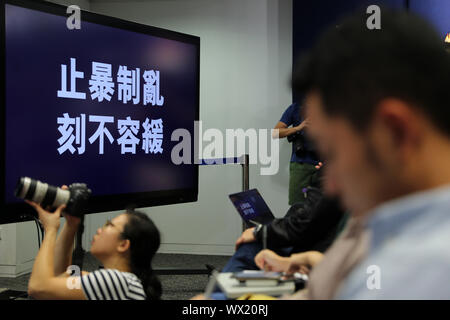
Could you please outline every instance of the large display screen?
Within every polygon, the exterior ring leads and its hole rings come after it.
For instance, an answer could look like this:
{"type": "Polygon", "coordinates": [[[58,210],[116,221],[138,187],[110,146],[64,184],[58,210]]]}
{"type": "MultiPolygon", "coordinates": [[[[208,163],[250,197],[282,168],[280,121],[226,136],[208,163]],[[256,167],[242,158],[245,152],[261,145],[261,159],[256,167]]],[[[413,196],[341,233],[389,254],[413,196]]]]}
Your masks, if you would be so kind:
{"type": "Polygon", "coordinates": [[[88,212],[119,210],[130,204],[140,207],[198,200],[198,168],[193,162],[175,165],[171,159],[172,149],[180,142],[170,139],[176,129],[185,129],[194,137],[194,124],[199,114],[199,37],[169,31],[82,11],[79,29],[67,27],[67,7],[42,2],[6,0],[2,2],[2,115],[2,199],[3,207],[0,222],[12,222],[27,218],[20,214],[31,211],[22,201],[14,196],[14,190],[19,177],[26,176],[57,186],[74,182],[86,183],[93,193],[88,212]]]}

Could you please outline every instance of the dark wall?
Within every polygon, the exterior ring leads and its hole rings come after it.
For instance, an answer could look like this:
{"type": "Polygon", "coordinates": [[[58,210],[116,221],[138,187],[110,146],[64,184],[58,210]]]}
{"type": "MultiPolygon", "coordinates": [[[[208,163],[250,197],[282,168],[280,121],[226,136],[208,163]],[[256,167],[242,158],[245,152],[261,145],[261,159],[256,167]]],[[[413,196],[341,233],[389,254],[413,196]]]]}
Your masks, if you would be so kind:
{"type": "MultiPolygon", "coordinates": [[[[335,25],[341,18],[358,10],[365,10],[368,6],[373,4],[381,6],[385,6],[395,8],[402,8],[406,9],[407,5],[407,0],[317,0],[313,1],[293,0],[293,61],[294,65],[299,56],[313,45],[315,41],[328,26],[335,25]]],[[[296,102],[296,96],[292,99],[296,102]]]]}
{"type": "Polygon", "coordinates": [[[432,23],[435,27],[441,36],[444,41],[444,39],[446,34],[450,32],[450,0],[409,0],[409,7],[410,11],[418,14],[422,16],[432,23]]]}
{"type": "MultiPolygon", "coordinates": [[[[450,0],[317,0],[313,1],[293,0],[293,63],[294,65],[300,55],[311,47],[323,31],[328,27],[336,24],[342,17],[358,10],[365,10],[369,5],[374,4],[393,8],[406,9],[423,17],[433,24],[441,36],[443,41],[447,33],[450,33],[450,0]]],[[[297,101],[297,97],[293,96],[293,101],[297,101]]],[[[382,14],[381,16],[381,26],[382,24],[382,14]]]]}

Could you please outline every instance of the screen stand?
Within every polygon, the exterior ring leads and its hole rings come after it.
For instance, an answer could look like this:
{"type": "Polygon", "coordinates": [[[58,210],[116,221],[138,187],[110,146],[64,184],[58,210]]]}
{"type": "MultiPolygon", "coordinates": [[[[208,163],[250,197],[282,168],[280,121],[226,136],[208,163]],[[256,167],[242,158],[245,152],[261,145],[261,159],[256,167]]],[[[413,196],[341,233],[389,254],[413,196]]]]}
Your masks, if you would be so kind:
{"type": "MultiPolygon", "coordinates": [[[[201,165],[208,165],[227,164],[240,164],[242,168],[242,191],[246,191],[249,190],[249,155],[245,154],[240,157],[236,158],[210,159],[202,159],[201,165]]],[[[213,266],[206,263],[205,269],[193,269],[171,268],[160,268],[154,270],[155,274],[160,275],[183,275],[202,274],[206,274],[211,276],[212,272],[217,269],[213,266]]],[[[244,232],[246,228],[245,222],[243,222],[242,228],[244,232]]]]}
{"type": "Polygon", "coordinates": [[[80,224],[78,230],[76,234],[75,243],[75,248],[72,255],[72,265],[77,265],[80,269],[78,270],[83,270],[83,264],[85,251],[83,250],[82,243],[82,236],[84,232],[84,214],[81,218],[80,224]]]}

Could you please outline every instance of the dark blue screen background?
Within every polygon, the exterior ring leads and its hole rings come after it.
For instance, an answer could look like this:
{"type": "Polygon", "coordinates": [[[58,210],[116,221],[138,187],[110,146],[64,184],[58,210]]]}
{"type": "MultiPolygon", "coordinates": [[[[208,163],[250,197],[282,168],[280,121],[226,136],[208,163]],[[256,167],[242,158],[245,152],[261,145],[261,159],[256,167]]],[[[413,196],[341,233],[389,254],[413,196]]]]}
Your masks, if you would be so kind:
{"type": "Polygon", "coordinates": [[[415,13],[420,15],[428,20],[434,26],[441,36],[444,42],[445,35],[450,32],[450,21],[449,17],[450,13],[450,1],[446,0],[429,0],[425,1],[421,0],[409,0],[409,6],[410,10],[415,13]]]}
{"type": "Polygon", "coordinates": [[[28,176],[54,185],[69,184],[73,182],[85,182],[92,190],[94,195],[102,195],[196,188],[196,172],[193,165],[174,165],[171,161],[171,149],[179,142],[170,142],[170,136],[176,128],[187,128],[193,136],[198,99],[198,49],[196,45],[83,21],[80,30],[68,30],[65,17],[6,4],[6,85],[5,138],[6,169],[5,176],[5,199],[7,203],[16,202],[13,191],[19,177],[28,176]],[[91,115],[114,116],[114,123],[106,124],[114,139],[113,145],[105,137],[104,154],[99,154],[99,140],[90,145],[88,139],[97,130],[98,124],[86,121],[86,150],[84,154],[66,152],[60,155],[57,150],[60,146],[57,140],[62,136],[58,130],[57,118],[62,116],[67,112],[71,118],[78,117],[82,114],[91,115]],[[121,147],[116,140],[120,137],[116,121],[128,117],[139,121],[141,126],[137,138],[142,139],[142,124],[146,118],[163,120],[163,153],[147,154],[141,149],[142,142],[136,146],[136,154],[121,154],[121,147]],[[111,101],[92,100],[89,89],[93,61],[112,64],[112,76],[115,88],[111,101]],[[126,104],[118,100],[117,72],[120,65],[127,66],[129,70],[141,69],[140,93],[141,101],[135,106],[131,100],[126,104]],[[70,90],[70,58],[76,58],[76,70],[84,72],[84,79],[76,80],[76,91],[86,93],[86,100],[69,99],[57,97],[57,91],[61,89],[61,64],[67,65],[68,73],[67,85],[70,90]],[[164,106],[143,105],[143,70],[160,70],[160,92],[164,99],[164,106]]]}

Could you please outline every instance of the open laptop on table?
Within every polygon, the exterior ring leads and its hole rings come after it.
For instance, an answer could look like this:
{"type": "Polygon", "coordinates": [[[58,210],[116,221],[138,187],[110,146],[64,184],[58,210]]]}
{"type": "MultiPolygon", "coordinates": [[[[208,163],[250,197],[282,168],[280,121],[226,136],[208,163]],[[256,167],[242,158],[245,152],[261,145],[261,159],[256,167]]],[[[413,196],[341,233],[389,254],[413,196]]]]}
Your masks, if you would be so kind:
{"type": "Polygon", "coordinates": [[[271,211],[257,189],[253,189],[241,192],[229,195],[229,197],[238,212],[248,227],[253,227],[256,225],[250,221],[254,221],[260,224],[266,225],[273,221],[275,218],[271,211]]]}

